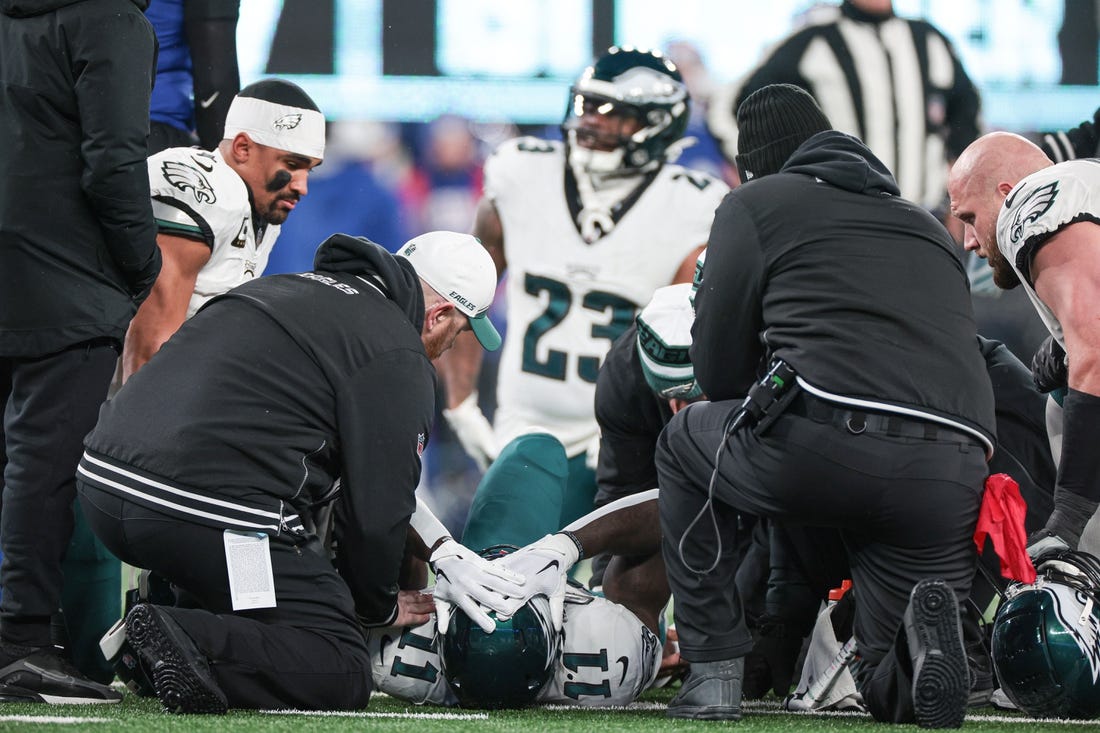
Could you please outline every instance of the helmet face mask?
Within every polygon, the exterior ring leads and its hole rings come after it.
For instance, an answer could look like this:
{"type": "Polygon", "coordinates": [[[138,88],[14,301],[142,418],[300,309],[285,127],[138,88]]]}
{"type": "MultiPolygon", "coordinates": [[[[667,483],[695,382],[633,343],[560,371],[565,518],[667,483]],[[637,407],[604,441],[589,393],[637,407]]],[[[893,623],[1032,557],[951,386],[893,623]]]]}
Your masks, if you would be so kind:
{"type": "Polygon", "coordinates": [[[600,95],[578,92],[573,97],[572,104],[574,111],[572,116],[567,118],[564,124],[570,132],[575,133],[572,138],[581,147],[609,153],[630,143],[632,135],[645,125],[639,108],[600,95]]]}
{"type": "Polygon", "coordinates": [[[669,147],[683,136],[687,126],[689,95],[676,67],[659,52],[613,47],[582,74],[570,90],[569,102],[562,125],[563,135],[570,146],[570,158],[589,172],[602,173],[627,172],[652,167],[663,161],[669,147]]]}
{"type": "Polygon", "coordinates": [[[1031,716],[1088,719],[1100,715],[1100,560],[1073,550],[1045,554],[1036,561],[1039,576],[1033,585],[1012,585],[998,612],[994,625],[991,648],[994,663],[1001,686],[1012,701],[1031,716]]]}
{"type": "MultiPolygon", "coordinates": [[[[561,640],[552,627],[549,603],[545,596],[534,596],[508,620],[496,619],[495,613],[489,612],[496,621],[496,630],[488,635],[459,609],[455,609],[440,644],[440,653],[444,676],[462,707],[484,709],[519,708],[534,703],[543,686],[552,678],[561,640]]],[[[500,545],[479,553],[490,559],[495,559],[508,551],[500,545]]]]}

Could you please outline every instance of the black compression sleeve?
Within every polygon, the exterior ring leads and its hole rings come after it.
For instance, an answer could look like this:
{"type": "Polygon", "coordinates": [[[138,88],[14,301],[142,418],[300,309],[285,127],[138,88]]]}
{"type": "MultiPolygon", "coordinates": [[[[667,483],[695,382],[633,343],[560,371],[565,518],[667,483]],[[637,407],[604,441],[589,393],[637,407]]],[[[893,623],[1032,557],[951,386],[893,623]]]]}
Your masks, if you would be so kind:
{"type": "Polygon", "coordinates": [[[1095,157],[1100,151],[1100,113],[1100,107],[1095,111],[1093,121],[1086,121],[1074,129],[1069,130],[1066,134],[1073,147],[1073,157],[1078,158],[1086,158],[1095,157]]]}
{"type": "Polygon", "coordinates": [[[211,13],[212,17],[201,17],[196,14],[189,14],[185,21],[185,31],[191,49],[197,134],[204,149],[214,149],[222,138],[226,116],[233,98],[240,89],[240,82],[236,43],[237,14],[228,12],[211,13]]]}
{"type": "Polygon", "coordinates": [[[1100,501],[1100,454],[1095,445],[1095,439],[1100,430],[1100,397],[1070,388],[1064,402],[1063,430],[1064,434],[1061,459],[1058,473],[1057,486],[1090,501],[1100,501]]]}

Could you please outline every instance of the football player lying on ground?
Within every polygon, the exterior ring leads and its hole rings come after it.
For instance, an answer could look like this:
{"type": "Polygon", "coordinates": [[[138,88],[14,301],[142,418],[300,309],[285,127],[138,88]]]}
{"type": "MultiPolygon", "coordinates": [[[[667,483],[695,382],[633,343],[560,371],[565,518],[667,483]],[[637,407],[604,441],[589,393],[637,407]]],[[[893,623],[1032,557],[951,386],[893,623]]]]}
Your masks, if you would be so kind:
{"type": "MultiPolygon", "coordinates": [[[[605,585],[608,595],[628,605],[637,617],[652,624],[668,596],[662,566],[657,577],[664,595],[654,594],[658,601],[639,605],[618,595],[623,590],[630,590],[631,584],[616,580],[616,566],[628,567],[632,556],[635,568],[646,567],[635,559],[647,552],[646,542],[656,538],[654,489],[610,504],[568,526],[564,532],[548,536],[498,561],[528,579],[523,596],[510,601],[515,609],[526,599],[542,592],[554,599],[571,565],[581,557],[608,551],[620,554],[610,567],[605,585]]],[[[1042,429],[1041,396],[1031,387],[1029,371],[998,342],[981,339],[982,352],[991,375],[998,408],[998,456],[990,469],[1019,476],[1023,494],[1028,503],[1027,525],[1042,524],[1044,512],[1049,513],[1051,467],[1042,429]]],[[[488,527],[499,527],[507,507],[526,506],[525,517],[554,516],[552,501],[557,492],[534,489],[528,493],[529,484],[553,489],[553,482],[537,481],[531,467],[551,466],[549,460],[538,460],[539,442],[512,447],[490,471],[480,492],[490,499],[473,510],[464,540],[472,547],[504,541],[507,537],[492,534],[488,527]],[[524,490],[529,504],[519,504],[507,498],[515,491],[524,490]],[[483,516],[497,516],[496,524],[483,521],[483,516]],[[551,502],[543,511],[539,501],[551,502]],[[528,456],[523,461],[512,451],[528,456]]],[[[398,639],[394,634],[378,636],[371,646],[372,662],[378,688],[415,702],[454,702],[454,697],[439,671],[448,656],[439,659],[439,642],[427,624],[398,639]]],[[[836,556],[821,543],[827,531],[800,528],[784,533],[787,555],[785,583],[796,586],[798,571],[810,573],[803,581],[813,587],[836,585],[844,573],[830,572],[827,577],[815,577],[825,567],[842,570],[805,557],[810,542],[818,542],[818,555],[836,556]]],[[[964,623],[973,684],[971,702],[984,702],[992,690],[988,654],[983,648],[980,629],[968,619],[964,623]]],[[[571,587],[564,598],[566,647],[570,638],[571,587]]],[[[992,581],[997,575],[997,557],[986,551],[982,562],[993,571],[982,574],[992,581]]],[[[554,686],[548,686],[539,699],[545,702],[565,689],[560,677],[554,686]]],[[[611,697],[597,698],[570,697],[581,704],[616,704],[611,697]]],[[[814,707],[832,705],[846,697],[842,693],[820,698],[814,707]]],[[[508,612],[488,591],[478,598],[508,612]]],[[[527,436],[533,441],[540,439],[543,449],[552,444],[547,436],[527,436]]],[[[646,584],[652,589],[659,585],[653,575],[646,584]]],[[[445,578],[441,588],[456,596],[445,578]]],[[[841,640],[851,635],[850,622],[841,640]]],[[[553,470],[543,467],[542,476],[548,476],[553,470]]],[[[987,594],[975,593],[988,601],[987,594]]]]}
{"type": "MultiPolygon", "coordinates": [[[[552,525],[537,529],[537,523],[498,521],[487,554],[497,558],[490,565],[514,578],[505,568],[509,559],[525,570],[525,599],[508,598],[476,578],[476,570],[459,579],[440,564],[466,552],[419,503],[411,525],[428,547],[434,547],[430,563],[436,572],[437,618],[416,626],[373,630],[368,643],[376,688],[408,702],[481,708],[521,707],[535,702],[595,706],[627,705],[655,681],[661,661],[661,642],[656,633],[663,603],[627,608],[567,582],[567,572],[584,553],[611,550],[622,553],[609,565],[608,576],[651,577],[641,588],[655,597],[652,586],[663,586],[663,599],[669,597],[662,566],[657,574],[640,558],[660,560],[654,490],[592,512],[557,534],[548,534],[523,550],[508,555],[504,545],[520,545],[531,539],[530,531],[552,532],[552,525]],[[467,602],[457,610],[438,597],[467,602]],[[488,618],[496,629],[487,634],[482,624],[488,618]],[[475,598],[487,607],[469,612],[475,598]],[[638,532],[640,526],[652,527],[653,533],[638,532]]],[[[520,436],[505,447],[484,476],[479,492],[490,500],[482,506],[498,506],[494,498],[508,497],[520,476],[528,502],[520,505],[527,521],[540,516],[553,523],[560,515],[553,507],[562,501],[568,461],[561,443],[546,433],[520,436]]],[[[451,568],[473,568],[452,562],[451,568]]]]}
{"type": "MultiPolygon", "coordinates": [[[[689,353],[694,313],[690,297],[702,278],[705,251],[698,259],[693,285],[680,284],[659,288],[631,326],[613,344],[600,369],[595,390],[595,413],[600,429],[597,506],[652,489],[658,484],[654,456],[658,435],[671,416],[690,403],[705,398],[695,380],[689,353]]],[[[767,528],[761,526],[743,534],[745,541],[737,551],[748,555],[734,581],[744,597],[757,640],[746,671],[745,691],[751,697],[761,697],[772,686],[784,696],[790,687],[803,634],[786,633],[800,625],[795,620],[804,616],[806,632],[813,624],[818,607],[831,585],[816,588],[805,582],[788,583],[776,558],[793,558],[785,546],[770,548],[767,528]]],[[[617,560],[617,571],[603,578],[609,554],[592,555],[591,588],[602,587],[608,599],[627,606],[652,628],[669,597],[663,563],[656,557],[617,560]]],[[[545,521],[539,511],[517,512],[513,508],[529,503],[521,474],[510,487],[511,493],[496,487],[490,495],[478,491],[462,538],[469,547],[486,547],[494,543],[501,517],[507,517],[511,528],[533,540],[545,533],[545,521]],[[540,525],[527,531],[523,524],[529,517],[540,525]]],[[[686,670],[671,642],[667,642],[660,681],[686,670]]],[[[745,517],[746,527],[751,527],[755,518],[745,517]]]]}

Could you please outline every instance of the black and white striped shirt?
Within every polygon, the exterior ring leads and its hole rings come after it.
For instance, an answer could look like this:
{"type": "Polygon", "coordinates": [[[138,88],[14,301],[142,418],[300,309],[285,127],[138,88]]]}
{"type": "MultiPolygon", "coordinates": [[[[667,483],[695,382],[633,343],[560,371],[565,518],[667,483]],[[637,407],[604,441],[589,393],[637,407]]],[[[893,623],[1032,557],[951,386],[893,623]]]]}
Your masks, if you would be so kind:
{"type": "Polygon", "coordinates": [[[1078,126],[1070,130],[1045,133],[1041,136],[1040,146],[1045,154],[1056,163],[1081,158],[1100,157],[1100,106],[1094,113],[1093,119],[1084,121],[1078,126]]]}
{"type": "Polygon", "coordinates": [[[931,209],[941,205],[945,196],[947,164],[979,135],[980,98],[948,40],[940,31],[926,21],[867,14],[848,2],[815,13],[808,24],[778,43],[754,70],[716,94],[711,103],[707,124],[731,162],[736,154],[737,136],[735,117],[738,106],[752,92],[771,83],[791,83],[808,90],[815,98],[836,129],[859,137],[894,174],[903,197],[931,209]]]}

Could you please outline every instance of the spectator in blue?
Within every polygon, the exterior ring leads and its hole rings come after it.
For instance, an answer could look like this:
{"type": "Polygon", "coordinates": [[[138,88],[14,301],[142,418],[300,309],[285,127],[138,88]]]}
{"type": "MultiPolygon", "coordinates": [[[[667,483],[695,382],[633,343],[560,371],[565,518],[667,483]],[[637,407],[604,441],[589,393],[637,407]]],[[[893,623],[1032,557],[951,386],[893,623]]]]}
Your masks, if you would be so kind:
{"type": "Polygon", "coordinates": [[[690,94],[691,109],[684,139],[693,139],[694,143],[686,147],[676,162],[685,167],[706,172],[725,181],[730,186],[736,185],[738,178],[736,171],[724,157],[719,143],[707,127],[706,120],[708,106],[715,83],[696,44],[688,40],[674,40],[667,43],[665,48],[666,54],[679,69],[690,94]]]}
{"type": "Polygon", "coordinates": [[[228,107],[240,88],[236,41],[240,0],[155,0],[145,12],[153,27],[159,44],[156,78],[150,105],[149,155],[171,147],[185,147],[197,144],[210,151],[221,141],[228,107]]]}
{"type": "Polygon", "coordinates": [[[473,133],[470,121],[463,117],[449,114],[440,116],[427,125],[419,126],[414,132],[418,163],[416,175],[420,196],[415,205],[417,225],[425,230],[445,229],[463,231],[473,226],[477,204],[482,194],[482,167],[484,159],[478,140],[473,133]]]}

